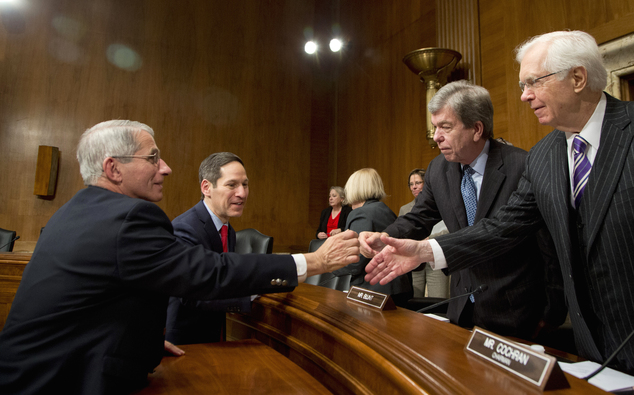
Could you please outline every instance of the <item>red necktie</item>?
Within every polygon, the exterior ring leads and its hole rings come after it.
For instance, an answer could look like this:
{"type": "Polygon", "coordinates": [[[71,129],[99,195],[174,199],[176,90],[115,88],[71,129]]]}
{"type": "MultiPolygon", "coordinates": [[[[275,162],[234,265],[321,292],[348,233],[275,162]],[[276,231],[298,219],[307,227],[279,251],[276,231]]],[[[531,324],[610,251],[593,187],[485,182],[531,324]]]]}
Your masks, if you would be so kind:
{"type": "Polygon", "coordinates": [[[220,235],[221,233],[221,237],[223,248],[223,252],[228,252],[228,226],[224,225],[221,228],[220,235]]]}

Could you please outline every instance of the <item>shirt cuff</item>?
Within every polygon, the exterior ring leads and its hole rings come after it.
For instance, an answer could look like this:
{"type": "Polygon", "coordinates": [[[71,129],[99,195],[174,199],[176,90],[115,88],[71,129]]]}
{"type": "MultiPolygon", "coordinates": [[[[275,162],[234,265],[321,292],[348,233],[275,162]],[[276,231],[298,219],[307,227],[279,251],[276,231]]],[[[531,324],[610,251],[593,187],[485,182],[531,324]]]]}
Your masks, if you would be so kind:
{"type": "Polygon", "coordinates": [[[292,256],[295,262],[297,270],[298,279],[298,283],[302,283],[306,280],[307,276],[307,262],[305,256],[302,254],[292,254],[292,256]]]}
{"type": "Polygon", "coordinates": [[[442,250],[442,249],[437,241],[433,239],[429,239],[428,241],[432,249],[432,252],[434,257],[434,261],[428,263],[432,268],[434,270],[438,270],[447,268],[447,264],[446,259],[442,250]]]}

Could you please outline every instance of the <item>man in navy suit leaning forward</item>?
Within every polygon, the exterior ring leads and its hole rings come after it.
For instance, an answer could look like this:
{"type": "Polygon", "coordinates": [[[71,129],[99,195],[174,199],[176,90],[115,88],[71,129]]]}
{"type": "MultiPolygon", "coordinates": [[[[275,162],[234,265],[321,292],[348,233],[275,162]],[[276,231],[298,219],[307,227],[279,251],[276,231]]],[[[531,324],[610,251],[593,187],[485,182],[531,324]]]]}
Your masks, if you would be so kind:
{"type": "MultiPolygon", "coordinates": [[[[219,152],[208,156],[201,164],[199,170],[199,178],[202,200],[193,207],[173,220],[174,235],[187,245],[201,245],[218,253],[235,251],[236,235],[234,229],[229,223],[229,218],[241,216],[249,194],[249,181],[242,160],[235,154],[228,152],[219,152]]],[[[174,344],[187,344],[217,342],[222,340],[226,311],[239,312],[250,311],[251,297],[247,297],[209,301],[199,301],[174,297],[170,297],[167,315],[166,340],[174,344]]]]}
{"type": "MultiPolygon", "coordinates": [[[[397,240],[382,236],[381,241],[389,245],[367,267],[367,281],[385,283],[409,270],[420,261],[434,261],[435,268],[464,268],[484,262],[511,249],[544,223],[553,237],[564,282],[564,290],[572,323],[577,350],[582,357],[603,363],[634,330],[634,254],[632,250],[632,236],[634,232],[634,102],[622,102],[603,92],[607,82],[607,76],[597,44],[593,37],[581,31],[561,31],[534,37],[517,48],[516,59],[520,64],[521,100],[528,103],[541,124],[556,128],[532,148],[527,158],[525,171],[507,205],[499,210],[495,218],[482,220],[473,227],[428,241],[397,240]]],[[[634,341],[629,341],[615,358],[611,366],[634,375],[634,341]]],[[[378,252],[373,246],[361,240],[362,249],[366,255],[378,252]]]]}
{"type": "Polygon", "coordinates": [[[172,171],[161,158],[150,127],[141,123],[128,121],[108,121],[88,129],[81,137],[77,151],[81,174],[87,187],[81,190],[51,217],[25,270],[5,325],[0,335],[0,391],[3,395],[55,393],[80,394],[124,394],[146,385],[148,372],[158,365],[163,355],[167,302],[169,296],[206,300],[246,296],[253,294],[290,291],[307,276],[335,270],[358,260],[359,248],[355,233],[351,231],[332,237],[315,253],[295,256],[219,254],[199,246],[184,246],[173,234],[173,228],[166,214],[154,203],[162,199],[163,180],[172,171]]]}

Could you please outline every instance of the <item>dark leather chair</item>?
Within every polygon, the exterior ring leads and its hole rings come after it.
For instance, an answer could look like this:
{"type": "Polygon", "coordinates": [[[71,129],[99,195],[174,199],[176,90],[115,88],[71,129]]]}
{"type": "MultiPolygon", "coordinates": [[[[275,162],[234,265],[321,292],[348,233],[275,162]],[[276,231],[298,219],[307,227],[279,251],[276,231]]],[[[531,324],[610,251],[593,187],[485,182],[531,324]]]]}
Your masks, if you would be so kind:
{"type": "Polygon", "coordinates": [[[236,241],[235,252],[242,254],[254,253],[265,254],[263,253],[270,254],[272,253],[274,238],[270,236],[265,235],[253,228],[248,228],[236,232],[236,241]]]}
{"type": "Polygon", "coordinates": [[[0,252],[9,252],[13,251],[14,244],[16,235],[16,231],[7,230],[0,228],[0,252]]]}
{"type": "MultiPolygon", "coordinates": [[[[306,279],[305,283],[342,291],[348,291],[350,288],[351,275],[346,275],[337,277],[330,273],[321,274],[309,277],[306,279]]],[[[313,239],[309,244],[309,252],[313,252],[317,250],[327,239],[313,239]]]]}
{"type": "Polygon", "coordinates": [[[309,246],[309,252],[313,252],[317,250],[326,240],[327,239],[314,239],[310,241],[309,246]]]}

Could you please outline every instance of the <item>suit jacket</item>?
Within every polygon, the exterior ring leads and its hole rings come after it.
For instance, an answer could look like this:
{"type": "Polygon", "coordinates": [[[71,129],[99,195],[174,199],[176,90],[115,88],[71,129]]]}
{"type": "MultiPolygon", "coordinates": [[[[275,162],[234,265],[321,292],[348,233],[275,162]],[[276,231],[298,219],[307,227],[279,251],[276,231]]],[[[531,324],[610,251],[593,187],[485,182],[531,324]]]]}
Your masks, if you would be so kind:
{"type": "MultiPolygon", "coordinates": [[[[350,229],[358,233],[365,231],[380,232],[395,220],[396,216],[384,203],[377,200],[367,200],[363,206],[353,210],[350,214],[345,229],[350,229]]],[[[376,284],[372,285],[364,280],[366,265],[371,261],[361,255],[358,262],[348,265],[332,273],[338,276],[351,274],[351,285],[360,287],[382,293],[394,295],[404,293],[413,293],[413,290],[410,277],[406,275],[400,276],[391,282],[385,285],[376,284]]]]}
{"type": "MultiPolygon", "coordinates": [[[[634,329],[634,254],[632,250],[632,237],[634,230],[634,103],[618,101],[607,94],[607,106],[603,122],[599,148],[577,213],[570,205],[570,186],[565,134],[556,129],[535,145],[529,154],[525,172],[507,206],[501,209],[495,219],[484,221],[478,226],[455,235],[447,235],[437,239],[443,250],[450,268],[464,268],[487,259],[485,255],[505,252],[534,229],[545,223],[553,236],[564,282],[564,287],[578,351],[581,356],[597,361],[604,361],[634,329]]],[[[617,357],[616,367],[634,375],[634,343],[630,341],[617,357]]]]}
{"type": "MultiPolygon", "coordinates": [[[[327,232],[327,224],[330,216],[332,212],[332,207],[329,207],[321,211],[320,219],[320,223],[319,227],[316,232],[316,237],[317,239],[320,232],[327,232]]],[[[341,211],[338,222],[338,228],[344,230],[346,225],[348,216],[352,210],[350,206],[344,204],[341,211]]]]}
{"type": "Polygon", "coordinates": [[[206,300],[215,298],[247,296],[252,293],[289,292],[297,283],[296,264],[291,256],[218,254],[200,246],[186,247],[174,237],[170,220],[157,205],[97,187],[89,187],[80,191],[52,216],[40,238],[30,261],[25,270],[0,339],[0,394],[66,393],[99,394],[126,393],[145,382],[148,372],[158,365],[163,354],[164,332],[168,295],[206,300]],[[272,286],[271,279],[284,279],[285,286],[272,286]]]}
{"type": "MultiPolygon", "coordinates": [[[[448,308],[448,316],[451,322],[465,326],[477,325],[503,335],[529,337],[540,320],[544,318],[555,325],[561,324],[565,318],[565,310],[561,286],[547,287],[546,272],[549,267],[540,251],[535,235],[531,235],[515,248],[497,259],[487,259],[464,270],[450,266],[446,274],[451,273],[451,297],[472,291],[482,284],[488,285],[488,290],[476,296],[474,305],[466,297],[450,302],[448,308]]],[[[429,236],[436,222],[444,220],[448,230],[452,233],[469,226],[460,188],[462,176],[461,164],[449,162],[440,155],[432,160],[427,170],[423,189],[416,199],[415,205],[411,212],[400,218],[385,230],[392,237],[422,239],[429,236]]],[[[489,152],[477,207],[475,222],[494,215],[506,202],[515,189],[523,171],[526,152],[518,148],[502,144],[491,139],[489,152]]]]}
{"type": "MultiPolygon", "coordinates": [[[[221,340],[227,311],[235,312],[250,311],[251,297],[202,301],[170,297],[167,313],[166,332],[166,339],[174,344],[189,344],[217,342],[221,340]]],[[[186,245],[190,246],[201,245],[208,249],[219,253],[223,252],[222,240],[208,211],[202,200],[193,207],[173,220],[174,235],[186,245]]],[[[228,252],[235,252],[236,237],[234,229],[229,224],[228,241],[228,252]]]]}

